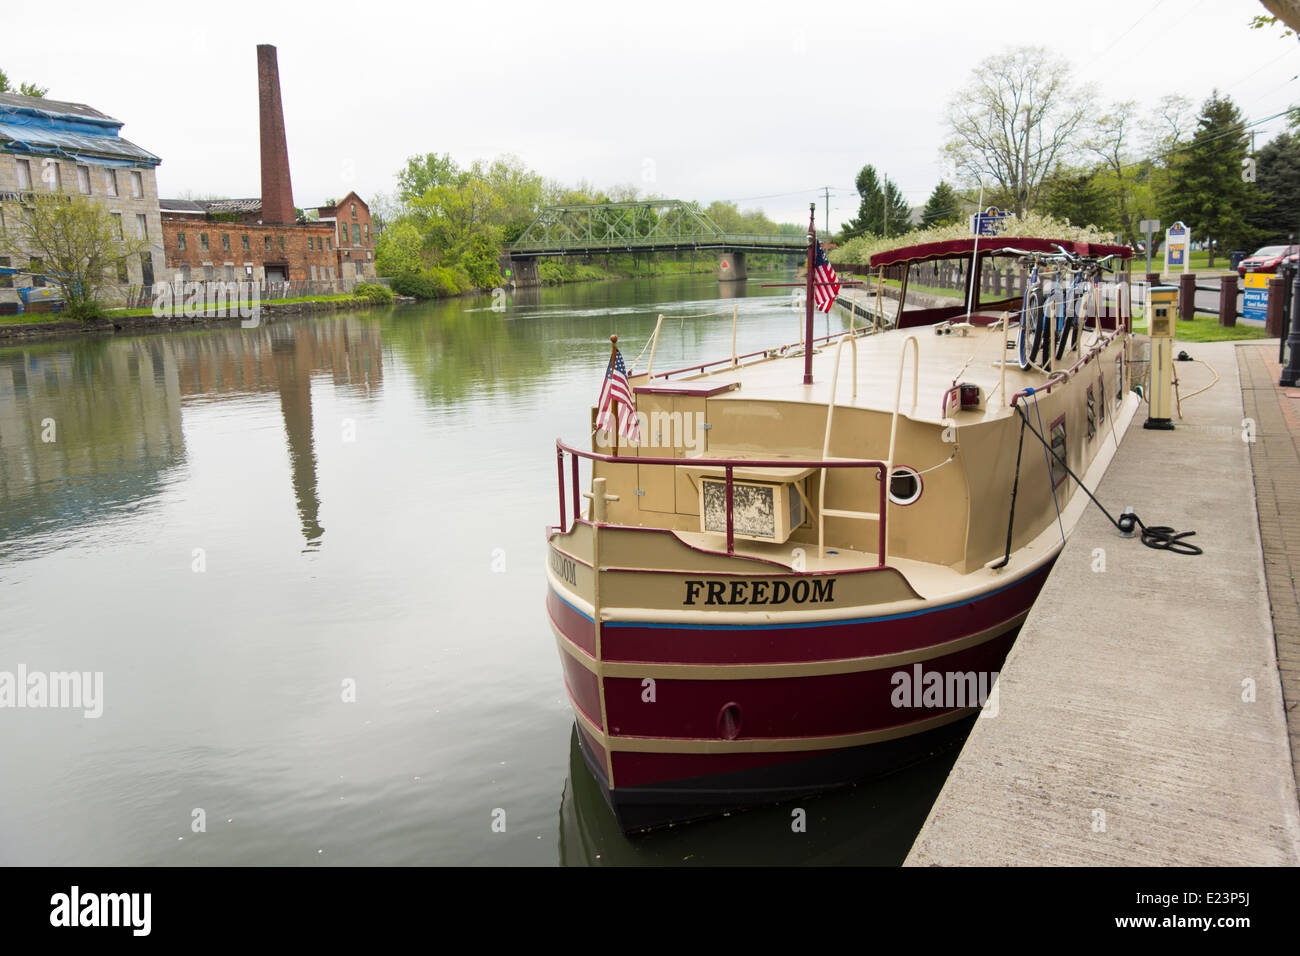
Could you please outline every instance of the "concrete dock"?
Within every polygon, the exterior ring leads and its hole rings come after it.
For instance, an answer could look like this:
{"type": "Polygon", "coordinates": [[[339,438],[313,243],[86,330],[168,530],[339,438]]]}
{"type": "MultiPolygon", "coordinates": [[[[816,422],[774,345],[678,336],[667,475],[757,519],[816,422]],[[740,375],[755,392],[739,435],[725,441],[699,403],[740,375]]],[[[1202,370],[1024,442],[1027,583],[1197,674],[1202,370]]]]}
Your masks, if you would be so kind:
{"type": "MultiPolygon", "coordinates": [[[[998,715],[978,720],[909,854],[906,865],[1300,865],[1300,815],[1286,707],[1300,695],[1300,619],[1294,591],[1278,591],[1288,567],[1300,568],[1300,455],[1290,433],[1269,419],[1267,446],[1257,410],[1253,442],[1243,441],[1243,384],[1238,353],[1248,371],[1262,348],[1277,352],[1273,344],[1179,344],[1222,376],[1217,386],[1187,401],[1175,432],[1144,430],[1145,405],[1137,414],[1096,494],[1114,514],[1131,504],[1144,522],[1195,531],[1202,556],[1185,556],[1147,548],[1137,539],[1122,539],[1098,508],[1091,505],[1070,538],[998,678],[998,715]],[[1275,602],[1296,623],[1279,665],[1252,470],[1252,456],[1291,468],[1295,498],[1275,498],[1263,510],[1267,539],[1283,504],[1292,523],[1274,534],[1275,602]],[[1282,566],[1286,536],[1295,552],[1294,565],[1282,566]]],[[[1184,394],[1213,379],[1203,365],[1178,364],[1184,394]]]]}

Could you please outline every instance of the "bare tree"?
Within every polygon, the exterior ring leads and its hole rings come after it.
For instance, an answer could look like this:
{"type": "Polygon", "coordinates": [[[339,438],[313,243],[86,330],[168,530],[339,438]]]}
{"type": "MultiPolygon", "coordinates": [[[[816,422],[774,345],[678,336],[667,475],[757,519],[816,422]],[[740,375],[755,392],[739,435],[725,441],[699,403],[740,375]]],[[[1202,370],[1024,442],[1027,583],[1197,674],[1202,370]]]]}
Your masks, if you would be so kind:
{"type": "Polygon", "coordinates": [[[992,181],[1012,200],[1017,217],[1021,218],[1037,203],[1044,179],[1060,164],[1068,161],[1079,152],[1082,144],[1075,139],[1086,114],[1086,98],[1090,91],[1074,86],[1068,63],[1040,47],[1022,47],[985,59],[975,68],[968,83],[950,100],[947,115],[950,137],[943,150],[958,176],[967,180],[992,181]]]}
{"type": "Polygon", "coordinates": [[[121,232],[120,220],[116,220],[101,206],[81,196],[55,192],[26,195],[21,206],[8,205],[4,231],[0,233],[0,249],[10,256],[33,260],[29,271],[50,278],[60,289],[69,313],[84,320],[98,314],[98,299],[105,287],[118,281],[128,261],[148,248],[147,241],[125,237],[121,232]]]}
{"type": "Polygon", "coordinates": [[[1107,184],[1115,205],[1114,219],[1125,235],[1136,236],[1139,216],[1135,215],[1134,200],[1135,179],[1139,171],[1133,161],[1132,150],[1138,106],[1134,100],[1114,103],[1108,111],[1091,122],[1084,143],[1085,149],[1100,159],[1105,169],[1107,184]]]}

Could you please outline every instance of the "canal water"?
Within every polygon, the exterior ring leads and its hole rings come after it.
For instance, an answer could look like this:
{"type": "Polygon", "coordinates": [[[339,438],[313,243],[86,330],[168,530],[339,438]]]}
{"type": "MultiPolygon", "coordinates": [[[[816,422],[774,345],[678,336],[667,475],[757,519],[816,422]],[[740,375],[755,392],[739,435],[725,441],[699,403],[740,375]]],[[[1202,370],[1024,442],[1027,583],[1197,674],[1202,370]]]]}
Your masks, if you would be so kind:
{"type": "MultiPolygon", "coordinates": [[[[615,332],[630,364],[665,314],[656,369],[730,355],[734,306],[740,352],[796,340],[801,319],[786,289],[763,289],[759,279],[727,291],[710,277],[596,283],[521,292],[504,301],[465,299],[239,329],[40,343],[0,349],[0,672],[102,672],[101,716],[74,709],[0,708],[0,864],[677,864],[901,863],[956,754],[846,792],[806,801],[807,833],[792,833],[790,807],[769,808],[627,840],[619,833],[578,753],[545,603],[543,528],[558,519],[554,442],[559,435],[581,444],[615,332]]],[[[848,317],[817,318],[819,334],[845,327],[848,317]]]]}

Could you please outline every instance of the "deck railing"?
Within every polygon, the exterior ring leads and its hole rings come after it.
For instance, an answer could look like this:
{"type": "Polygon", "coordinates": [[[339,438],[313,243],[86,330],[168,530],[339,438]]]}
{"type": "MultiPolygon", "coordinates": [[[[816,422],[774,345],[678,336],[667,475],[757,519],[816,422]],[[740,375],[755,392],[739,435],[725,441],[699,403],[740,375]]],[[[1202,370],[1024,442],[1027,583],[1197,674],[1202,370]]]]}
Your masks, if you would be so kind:
{"type": "MultiPolygon", "coordinates": [[[[869,468],[875,470],[878,481],[878,567],[887,566],[887,512],[888,496],[887,463],[876,460],[854,459],[834,459],[782,460],[735,458],[670,458],[635,456],[615,456],[576,448],[557,439],[556,444],[560,523],[556,529],[562,533],[568,531],[573,524],[568,520],[567,502],[571,501],[574,521],[580,520],[579,460],[584,458],[595,462],[688,468],[722,468],[725,476],[726,554],[735,554],[734,508],[733,492],[735,468],[753,470],[776,469],[818,469],[825,475],[825,469],[842,468],[869,468]],[[571,480],[566,482],[565,455],[570,456],[571,480]]],[[[824,501],[818,500],[819,516],[824,506],[824,501]]]]}

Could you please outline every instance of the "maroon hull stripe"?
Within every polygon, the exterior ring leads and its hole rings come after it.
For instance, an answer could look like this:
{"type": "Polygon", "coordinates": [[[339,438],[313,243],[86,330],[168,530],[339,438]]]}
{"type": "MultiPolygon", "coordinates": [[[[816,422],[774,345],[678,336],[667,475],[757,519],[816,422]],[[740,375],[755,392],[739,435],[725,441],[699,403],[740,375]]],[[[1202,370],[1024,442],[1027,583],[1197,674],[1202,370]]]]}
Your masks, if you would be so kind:
{"type": "Polygon", "coordinates": [[[595,643],[595,629],[592,619],[579,611],[560,597],[553,588],[548,586],[547,601],[548,612],[552,622],[566,637],[594,658],[596,654],[595,643]]]}
{"type": "Polygon", "coordinates": [[[677,781],[743,770],[753,770],[815,757],[824,752],[812,751],[766,753],[742,753],[726,755],[645,753],[614,751],[613,756],[616,787],[622,788],[677,781]]]}
{"type": "Polygon", "coordinates": [[[1050,564],[998,591],[961,603],[889,617],[867,618],[840,623],[829,621],[802,625],[760,626],[659,625],[606,623],[602,630],[602,654],[605,661],[645,663],[713,664],[788,663],[874,656],[932,646],[985,630],[1011,619],[1031,607],[1050,569],[1050,564]]]}
{"type": "Polygon", "coordinates": [[[733,680],[695,680],[656,678],[653,703],[645,701],[641,679],[605,677],[605,706],[611,734],[621,736],[720,740],[719,713],[731,703],[739,709],[738,736],[745,740],[840,735],[882,730],[981,703],[980,691],[987,695],[1019,628],[977,645],[920,662],[873,670],[818,676],[733,680]],[[937,673],[943,690],[953,694],[925,700],[922,695],[927,675],[937,673]],[[970,682],[956,675],[974,675],[970,682]]]}
{"type": "Polygon", "coordinates": [[[597,727],[603,729],[598,679],[594,673],[580,663],[569,653],[561,649],[559,654],[563,666],[566,685],[573,703],[597,727]]]}

